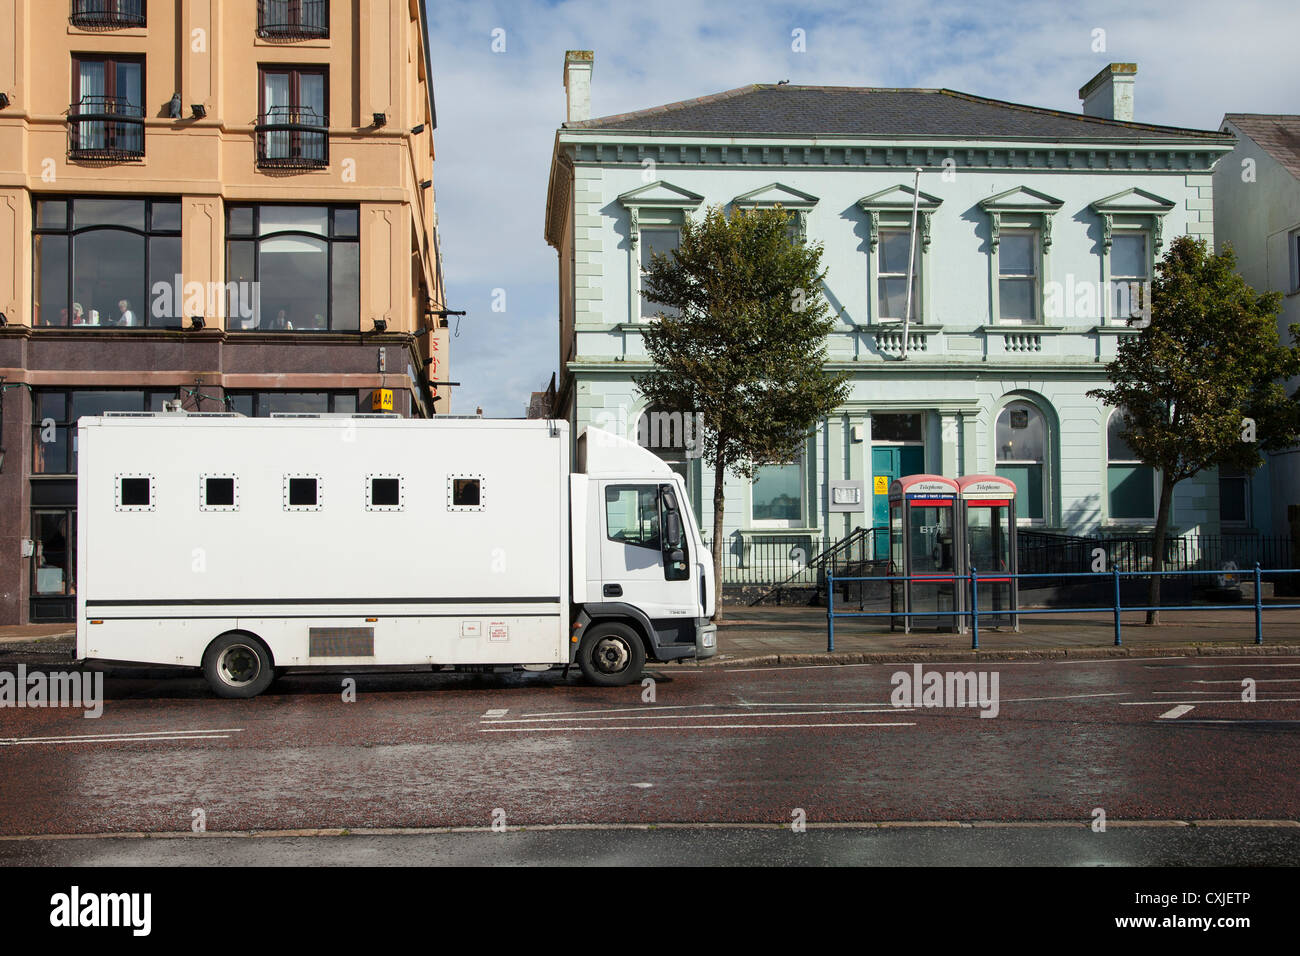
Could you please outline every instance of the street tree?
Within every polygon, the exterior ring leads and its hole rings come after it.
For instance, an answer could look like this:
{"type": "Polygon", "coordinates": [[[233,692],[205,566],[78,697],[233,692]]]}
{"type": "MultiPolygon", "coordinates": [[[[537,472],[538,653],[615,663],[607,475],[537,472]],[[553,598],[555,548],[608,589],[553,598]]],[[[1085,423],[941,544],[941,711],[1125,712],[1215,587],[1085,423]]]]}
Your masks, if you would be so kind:
{"type": "Polygon", "coordinates": [[[826,271],[821,267],[822,247],[792,235],[790,214],[782,209],[734,210],[730,218],[716,205],[698,219],[688,217],[682,227],[679,246],[671,255],[655,254],[643,279],[643,296],[663,308],[642,337],[656,370],[638,378],[638,386],[652,406],[664,407],[693,416],[700,425],[697,452],[714,474],[712,546],[717,621],[722,619],[721,590],[726,473],[752,480],[760,466],[794,461],[814,424],[841,403],[848,393],[847,376],[826,371],[826,338],[835,322],[821,291],[826,271]]]}
{"type": "MultiPolygon", "coordinates": [[[[1257,294],[1238,273],[1231,246],[1213,254],[1205,240],[1182,235],[1173,240],[1156,270],[1150,293],[1148,323],[1137,334],[1124,338],[1107,370],[1110,386],[1088,392],[1125,416],[1121,435],[1139,459],[1158,472],[1159,496],[1154,533],[1152,572],[1162,572],[1175,486],[1208,468],[1231,465],[1251,474],[1262,462],[1261,452],[1295,445],[1300,417],[1285,391],[1285,381],[1300,372],[1300,357],[1295,346],[1280,342],[1276,322],[1282,296],[1276,292],[1257,294]]],[[[1148,606],[1159,607],[1161,576],[1152,574],[1148,606]]],[[[1147,611],[1147,624],[1159,624],[1159,610],[1147,611]]]]}

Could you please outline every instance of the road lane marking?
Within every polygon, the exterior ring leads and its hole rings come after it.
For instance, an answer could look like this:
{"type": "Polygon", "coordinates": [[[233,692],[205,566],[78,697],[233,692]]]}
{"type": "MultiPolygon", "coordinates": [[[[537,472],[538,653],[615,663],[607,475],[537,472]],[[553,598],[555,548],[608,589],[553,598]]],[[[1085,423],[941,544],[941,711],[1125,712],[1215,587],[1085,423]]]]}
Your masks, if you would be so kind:
{"type": "MultiPolygon", "coordinates": [[[[662,705],[651,707],[643,706],[633,707],[604,708],[589,710],[562,712],[566,715],[601,714],[634,711],[641,712],[719,707],[723,705],[711,703],[702,703],[689,705],[662,705]]],[[[522,714],[521,717],[541,717],[554,716],[554,714],[540,713],[522,714]]]]}
{"type": "Polygon", "coordinates": [[[1190,712],[1194,709],[1192,705],[1182,704],[1175,707],[1160,715],[1157,719],[1176,719],[1190,712]]]}
{"type": "Polygon", "coordinates": [[[1146,669],[1219,669],[1248,667],[1252,668],[1259,667],[1300,667],[1300,663],[1278,663],[1270,662],[1268,663],[1215,664],[1207,665],[1177,665],[1167,668],[1153,668],[1149,667],[1146,669]]]}
{"type": "Polygon", "coordinates": [[[772,671],[780,671],[794,669],[819,669],[834,668],[839,669],[874,666],[887,666],[880,663],[856,663],[854,664],[797,665],[764,667],[733,668],[723,665],[722,669],[727,673],[765,672],[772,671]]]}
{"type": "Polygon", "coordinates": [[[716,719],[735,718],[765,718],[797,716],[909,712],[915,708],[882,706],[876,708],[852,710],[821,710],[769,713],[664,714],[644,714],[620,716],[570,716],[566,714],[555,714],[544,717],[485,720],[480,722],[486,724],[497,724],[501,723],[522,724],[553,723],[559,721],[599,721],[644,720],[716,719]]]}
{"type": "Polygon", "coordinates": [[[1001,698],[1001,703],[1018,702],[1028,702],[1062,700],[1069,700],[1089,698],[1122,696],[1126,696],[1129,692],[1109,692],[1105,693],[1084,694],[1028,698],[1001,698]]]}
{"type": "Polygon", "coordinates": [[[688,730],[749,729],[798,729],[821,728],[914,727],[916,723],[894,722],[866,723],[850,723],[826,722],[809,724],[701,725],[634,725],[621,727],[567,726],[516,727],[510,728],[480,728],[479,732],[488,733],[533,732],[607,731],[658,730],[688,730]]]}
{"type": "Polygon", "coordinates": [[[502,717],[508,712],[509,708],[499,708],[495,709],[488,709],[484,715],[485,718],[497,718],[502,717]]]}
{"type": "MultiPolygon", "coordinates": [[[[1241,686],[1241,680],[1197,680],[1189,682],[1196,684],[1232,684],[1237,686],[1241,686]]],[[[1254,683],[1300,683],[1300,679],[1258,679],[1254,683]]],[[[1212,691],[1205,691],[1205,693],[1212,693],[1212,691]]]]}
{"type": "MultiPolygon", "coordinates": [[[[1300,702],[1300,698],[1265,698],[1261,697],[1254,701],[1244,701],[1239,698],[1212,700],[1200,700],[1192,702],[1196,705],[1216,703],[1261,703],[1300,702]]],[[[1150,701],[1120,702],[1120,706],[1168,706],[1172,701],[1150,701]]]]}
{"type": "Polygon", "coordinates": [[[107,732],[95,734],[69,735],[53,735],[33,737],[0,738],[0,745],[11,745],[23,743],[78,743],[117,742],[128,740],[185,739],[242,732],[243,728],[222,728],[218,729],[197,729],[131,732],[107,732]]]}
{"type": "Polygon", "coordinates": [[[46,738],[0,740],[0,746],[12,746],[46,744],[91,744],[133,742],[148,742],[194,740],[210,740],[229,739],[230,735],[226,734],[196,734],[186,735],[147,737],[107,737],[87,740],[83,739],[74,740],[46,738]]]}
{"type": "Polygon", "coordinates": [[[1186,656],[1180,655],[1178,656],[1165,656],[1136,658],[1130,657],[1112,657],[1088,659],[1074,659],[1068,660],[1044,659],[1044,662],[1063,664],[1087,664],[1121,662],[1136,662],[1158,660],[1186,660],[1186,656]]]}

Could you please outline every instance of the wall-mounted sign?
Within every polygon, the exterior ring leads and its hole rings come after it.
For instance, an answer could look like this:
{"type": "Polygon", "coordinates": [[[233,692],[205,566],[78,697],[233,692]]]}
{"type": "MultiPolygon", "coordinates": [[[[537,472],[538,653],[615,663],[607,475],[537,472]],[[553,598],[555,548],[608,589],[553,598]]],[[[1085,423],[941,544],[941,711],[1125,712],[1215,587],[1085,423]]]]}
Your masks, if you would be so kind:
{"type": "Polygon", "coordinates": [[[375,389],[372,393],[372,411],[379,412],[394,411],[394,398],[392,389],[375,389]]]}
{"type": "Polygon", "coordinates": [[[882,476],[878,475],[873,477],[873,488],[874,494],[888,494],[889,476],[882,476]]]}
{"type": "Polygon", "coordinates": [[[864,510],[864,483],[859,480],[831,480],[829,484],[829,511],[834,512],[859,512],[864,510]]]}

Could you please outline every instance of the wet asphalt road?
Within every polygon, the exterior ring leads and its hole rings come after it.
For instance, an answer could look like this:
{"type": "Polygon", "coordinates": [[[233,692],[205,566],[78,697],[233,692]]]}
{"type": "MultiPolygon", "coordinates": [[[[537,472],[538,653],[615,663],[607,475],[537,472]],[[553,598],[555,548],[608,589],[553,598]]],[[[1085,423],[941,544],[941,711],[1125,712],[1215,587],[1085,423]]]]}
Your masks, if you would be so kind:
{"type": "MultiPolygon", "coordinates": [[[[689,831],[714,852],[846,862],[931,846],[940,857],[968,851],[989,859],[1033,846],[1058,862],[1089,862],[1104,838],[1115,852],[1094,862],[1141,860],[1295,861],[1297,828],[1255,828],[1245,831],[1201,827],[1095,834],[1087,826],[1101,809],[1111,824],[1140,820],[1300,820],[1300,658],[1269,656],[924,664],[925,670],[986,670],[999,675],[999,716],[986,720],[975,708],[892,707],[890,675],[912,664],[774,668],[684,668],[656,671],[655,702],[642,702],[643,688],[597,689],[553,675],[360,674],[355,704],[342,701],[340,675],[292,675],[252,702],[213,699],[198,678],[107,679],[104,715],[93,721],[67,709],[0,709],[0,836],[189,831],[199,810],[209,832],[284,829],[703,822],[775,824],[877,821],[1069,821],[1081,829],[873,831],[808,831],[804,843],[782,843],[789,831],[689,831]],[[1240,700],[1244,678],[1256,681],[1256,702],[1240,700]]],[[[643,852],[681,859],[673,831],[571,831],[505,835],[491,833],[423,835],[408,853],[447,857],[504,854],[522,862],[544,857],[566,841],[577,856],[643,852]]],[[[0,863],[63,854],[211,854],[224,861],[270,850],[268,840],[75,841],[47,850],[5,840],[0,863]]],[[[307,843],[326,858],[385,847],[395,836],[287,841],[285,853],[307,843]]]]}
{"type": "Polygon", "coordinates": [[[961,828],[814,828],[798,834],[787,827],[762,829],[710,828],[491,831],[301,837],[106,838],[0,841],[0,866],[532,866],[536,865],[651,866],[695,865],[764,867],[823,866],[947,867],[954,866],[1294,866],[1300,858],[1300,828],[1252,827],[1156,827],[1114,828],[1095,834],[1089,827],[961,828]]]}

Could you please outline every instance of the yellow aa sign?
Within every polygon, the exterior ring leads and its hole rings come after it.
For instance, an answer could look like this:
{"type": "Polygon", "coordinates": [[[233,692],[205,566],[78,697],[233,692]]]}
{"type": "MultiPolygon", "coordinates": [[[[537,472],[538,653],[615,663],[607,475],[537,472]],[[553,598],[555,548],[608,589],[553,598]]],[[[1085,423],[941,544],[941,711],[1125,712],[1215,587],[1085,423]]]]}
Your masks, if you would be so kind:
{"type": "Polygon", "coordinates": [[[394,411],[394,402],[393,391],[390,389],[375,389],[372,393],[372,411],[394,411]]]}

